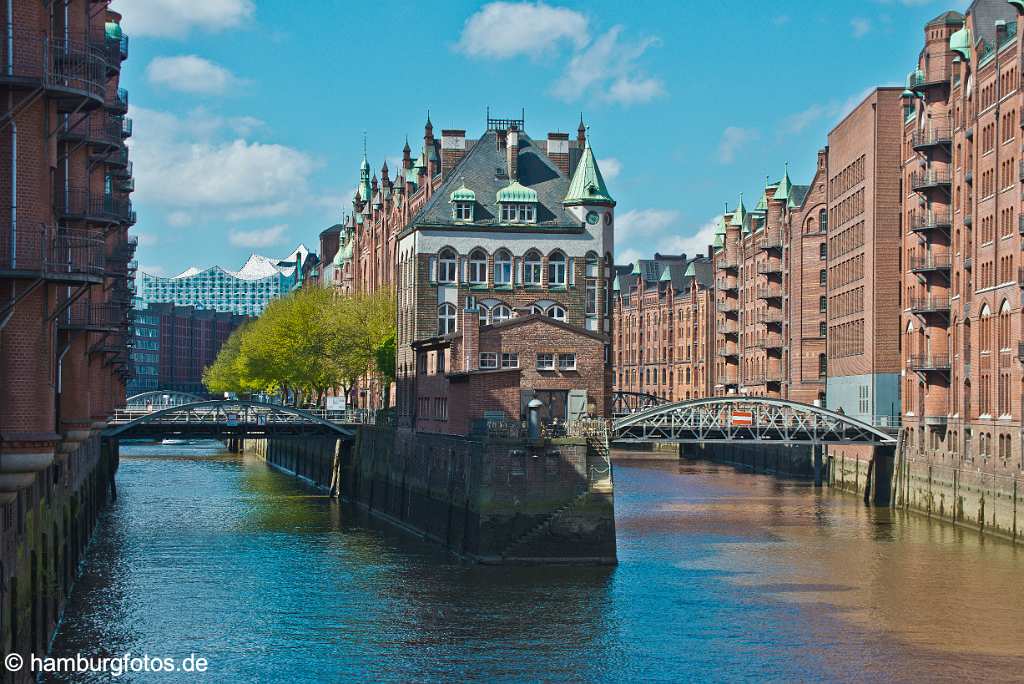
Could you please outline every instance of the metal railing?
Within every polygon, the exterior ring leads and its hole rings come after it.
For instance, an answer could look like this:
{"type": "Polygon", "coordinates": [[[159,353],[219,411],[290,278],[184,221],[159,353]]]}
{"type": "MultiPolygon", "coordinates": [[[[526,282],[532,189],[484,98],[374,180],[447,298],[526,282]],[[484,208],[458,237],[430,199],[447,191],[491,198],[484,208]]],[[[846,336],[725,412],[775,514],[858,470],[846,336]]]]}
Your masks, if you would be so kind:
{"type": "Polygon", "coordinates": [[[950,270],[952,263],[951,255],[947,254],[930,254],[921,256],[912,256],[910,260],[910,270],[916,272],[950,270]]]}
{"type": "Polygon", "coordinates": [[[932,171],[921,172],[912,174],[911,179],[911,187],[914,191],[935,187],[947,186],[951,184],[951,177],[949,171],[942,171],[930,170],[932,171]]]}
{"type": "Polygon", "coordinates": [[[19,35],[7,40],[0,40],[0,81],[37,83],[45,88],[77,91],[97,99],[103,99],[105,91],[107,66],[103,50],[86,42],[60,39],[43,36],[29,36],[19,35]]]}
{"type": "Polygon", "coordinates": [[[738,349],[736,345],[732,344],[727,344],[717,349],[717,355],[723,357],[734,357],[739,355],[738,349]]]}
{"type": "Polygon", "coordinates": [[[723,313],[734,313],[738,312],[738,304],[735,302],[719,302],[716,306],[717,310],[723,313]]]}
{"type": "Polygon", "coordinates": [[[764,234],[759,244],[759,248],[763,250],[777,249],[781,249],[783,245],[783,241],[780,232],[776,231],[771,231],[764,234]]]}
{"type": "Polygon", "coordinates": [[[128,323],[127,315],[123,307],[109,303],[94,303],[86,301],[79,301],[72,304],[64,315],[59,318],[59,327],[66,328],[105,331],[111,331],[126,327],[128,323]]]}
{"type": "Polygon", "coordinates": [[[0,228],[0,271],[33,273],[42,276],[86,276],[93,277],[102,275],[104,267],[104,241],[98,233],[56,227],[58,226],[19,226],[15,234],[8,225],[0,228]]]}
{"type": "Polygon", "coordinates": [[[783,271],[781,263],[776,263],[769,262],[757,264],[757,274],[768,275],[780,273],[783,271]]]}
{"type": "Polygon", "coordinates": [[[914,148],[919,148],[937,145],[949,145],[952,141],[952,131],[948,128],[934,128],[928,130],[915,132],[912,135],[911,141],[914,148]]]}
{"type": "Polygon", "coordinates": [[[489,439],[511,441],[517,441],[526,437],[526,430],[522,422],[505,419],[478,419],[471,422],[470,435],[476,437],[483,437],[489,439]]]}
{"type": "Polygon", "coordinates": [[[937,86],[948,83],[952,75],[952,71],[945,65],[944,60],[945,55],[941,54],[935,54],[936,60],[940,65],[929,68],[923,71],[919,70],[908,79],[910,89],[922,89],[937,86]]]}
{"type": "Polygon", "coordinates": [[[726,321],[718,327],[718,332],[727,335],[733,335],[738,334],[739,330],[738,324],[734,321],[726,321]]]}
{"type": "Polygon", "coordinates": [[[915,313],[944,312],[950,311],[950,298],[947,296],[928,296],[912,298],[909,303],[911,311],[915,313]]]}
{"type": "Polygon", "coordinates": [[[777,299],[783,297],[783,290],[781,286],[759,286],[757,289],[757,295],[758,299],[777,299]]]}
{"type": "Polygon", "coordinates": [[[758,314],[757,319],[758,322],[764,324],[781,324],[783,319],[781,311],[763,311],[758,314]]]}
{"type": "Polygon", "coordinates": [[[934,211],[916,212],[911,215],[909,228],[913,231],[923,231],[935,229],[949,229],[952,225],[952,212],[948,211],[934,211]]]}
{"type": "Polygon", "coordinates": [[[948,355],[932,354],[925,354],[923,355],[911,355],[908,360],[908,366],[911,370],[918,371],[948,371],[951,367],[951,360],[948,355]]]}
{"type": "Polygon", "coordinates": [[[716,260],[716,264],[718,268],[729,270],[734,270],[739,267],[739,263],[737,259],[733,257],[723,255],[716,260]]]}
{"type": "Polygon", "coordinates": [[[95,193],[89,190],[76,188],[66,189],[57,187],[54,194],[55,202],[55,208],[58,214],[67,219],[77,219],[104,222],[129,222],[133,214],[130,200],[117,198],[103,193],[95,193]]]}
{"type": "Polygon", "coordinates": [[[114,94],[112,98],[107,101],[106,106],[109,110],[123,114],[127,112],[128,108],[128,91],[123,88],[119,88],[114,94]]]}
{"type": "Polygon", "coordinates": [[[777,334],[771,334],[760,338],[756,341],[755,346],[766,349],[781,349],[784,345],[782,336],[777,334]]]}

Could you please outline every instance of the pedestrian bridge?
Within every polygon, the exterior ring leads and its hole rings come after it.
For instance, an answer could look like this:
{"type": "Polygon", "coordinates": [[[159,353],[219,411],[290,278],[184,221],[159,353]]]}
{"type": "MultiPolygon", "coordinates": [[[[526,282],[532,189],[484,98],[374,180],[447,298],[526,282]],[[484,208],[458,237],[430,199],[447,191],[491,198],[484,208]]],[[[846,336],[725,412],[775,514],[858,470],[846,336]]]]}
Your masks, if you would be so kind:
{"type": "Polygon", "coordinates": [[[646,407],[613,420],[611,440],[618,442],[713,443],[757,443],[826,445],[853,444],[879,446],[896,446],[896,436],[856,419],[820,407],[782,399],[738,396],[710,397],[671,403],[650,395],[646,407]]]}
{"type": "Polygon", "coordinates": [[[134,395],[126,399],[126,405],[130,408],[137,408],[158,409],[203,401],[202,397],[190,393],[173,390],[153,390],[134,395]]]}
{"type": "Polygon", "coordinates": [[[131,403],[126,408],[116,411],[103,434],[109,438],[158,438],[181,437],[235,438],[268,436],[286,434],[331,434],[344,439],[352,439],[355,433],[350,417],[340,412],[336,415],[321,412],[313,412],[281,405],[243,400],[213,400],[193,402],[156,409],[131,403]]]}

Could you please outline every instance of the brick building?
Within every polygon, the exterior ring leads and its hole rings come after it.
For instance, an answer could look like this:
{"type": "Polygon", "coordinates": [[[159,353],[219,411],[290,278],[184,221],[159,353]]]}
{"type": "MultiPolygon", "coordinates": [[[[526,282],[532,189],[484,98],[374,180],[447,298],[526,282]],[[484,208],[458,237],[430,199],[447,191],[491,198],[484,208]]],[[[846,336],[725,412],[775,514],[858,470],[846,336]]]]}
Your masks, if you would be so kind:
{"type": "Polygon", "coordinates": [[[610,292],[614,202],[608,193],[581,122],[575,142],[563,133],[549,133],[546,140],[535,141],[525,132],[523,120],[488,118],[487,129],[477,141],[467,141],[464,130],[444,130],[437,161],[428,154],[427,198],[398,237],[397,266],[398,323],[398,422],[404,428],[458,434],[489,410],[513,420],[522,418],[526,403],[534,397],[543,401],[545,417],[563,419],[584,413],[607,415],[611,374],[609,345],[611,328],[610,292]],[[453,415],[448,411],[449,391],[460,391],[463,383],[472,399],[465,407],[469,415],[453,415]],[[434,186],[433,167],[444,176],[434,186]]]}
{"type": "Polygon", "coordinates": [[[714,321],[713,263],[706,257],[667,256],[656,254],[653,260],[639,260],[631,266],[617,266],[613,282],[614,330],[614,390],[655,395],[670,400],[682,400],[710,395],[715,351],[711,344],[714,321]]]}
{"type": "Polygon", "coordinates": [[[897,420],[900,404],[899,374],[900,258],[900,159],[901,115],[900,88],[876,88],[830,132],[828,152],[828,252],[829,262],[828,318],[829,336],[828,403],[832,409],[841,409],[848,415],[873,424],[892,424],[897,420]]]}
{"type": "Polygon", "coordinates": [[[145,308],[132,311],[133,358],[133,377],[129,392],[134,393],[155,389],[180,391],[202,396],[208,393],[202,381],[203,370],[213,363],[222,346],[234,330],[250,318],[237,314],[164,303],[154,303],[145,308]]]}
{"type": "Polygon", "coordinates": [[[810,185],[794,185],[787,170],[779,181],[767,183],[753,210],[748,211],[741,196],[735,209],[726,211],[719,221],[713,248],[715,317],[711,347],[715,350],[712,393],[789,398],[805,402],[824,401],[825,356],[826,258],[823,229],[827,224],[824,178],[827,152],[819,152],[815,176],[810,185]]]}
{"type": "Polygon", "coordinates": [[[0,507],[2,514],[0,557],[0,610],[3,616],[0,646],[4,652],[43,653],[70,583],[69,572],[86,540],[75,531],[92,529],[80,513],[92,510],[99,498],[84,483],[98,483],[99,429],[123,398],[129,370],[127,313],[133,290],[135,240],[127,236],[135,217],[129,197],[134,188],[125,140],[133,132],[127,113],[127,93],[119,87],[120,69],[129,47],[118,14],[101,1],[69,0],[59,3],[18,1],[5,5],[6,38],[0,41],[0,106],[5,111],[0,128],[0,188],[6,209],[0,223],[0,399],[0,507]]]}
{"type": "Polygon", "coordinates": [[[1022,468],[1021,434],[1022,356],[1018,341],[1022,330],[1021,306],[1022,194],[1021,130],[1024,99],[1019,85],[1023,50],[1018,35],[1020,3],[976,0],[965,13],[945,12],[926,26],[919,62],[908,78],[908,90],[904,93],[903,144],[904,287],[903,342],[904,423],[908,426],[908,443],[916,456],[934,463],[965,464],[987,475],[1012,475],[1022,468]]]}

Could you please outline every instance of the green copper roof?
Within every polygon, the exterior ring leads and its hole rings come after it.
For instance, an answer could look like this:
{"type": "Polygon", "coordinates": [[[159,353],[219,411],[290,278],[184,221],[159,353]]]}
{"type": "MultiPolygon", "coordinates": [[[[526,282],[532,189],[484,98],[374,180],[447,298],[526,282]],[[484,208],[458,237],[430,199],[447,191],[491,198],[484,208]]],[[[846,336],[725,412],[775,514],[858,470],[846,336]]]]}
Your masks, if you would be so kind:
{"type": "Polygon", "coordinates": [[[118,23],[110,21],[105,23],[105,34],[108,39],[113,40],[120,40],[123,35],[122,29],[118,23]]]}
{"type": "Polygon", "coordinates": [[[716,235],[725,235],[726,229],[724,214],[719,216],[718,220],[716,224],[716,235]]]}
{"type": "Polygon", "coordinates": [[[663,271],[661,275],[659,280],[662,282],[669,282],[672,280],[670,271],[670,267],[666,266],[663,271]]]}
{"type": "Polygon", "coordinates": [[[774,197],[775,200],[788,200],[792,189],[792,184],[788,175],[788,163],[786,163],[785,173],[781,181],[780,181],[774,197]]]}
{"type": "Polygon", "coordinates": [[[767,196],[766,192],[762,193],[756,206],[754,211],[767,211],[767,196]]]}
{"type": "Polygon", "coordinates": [[[451,193],[450,198],[450,202],[475,202],[476,199],[475,192],[467,188],[463,182],[460,187],[451,193]]]}
{"type": "Polygon", "coordinates": [[[574,173],[567,193],[563,201],[564,205],[579,205],[594,204],[614,206],[615,202],[610,195],[593,153],[588,138],[581,158],[574,173]]]}
{"type": "Polygon", "coordinates": [[[695,276],[695,270],[694,263],[692,260],[688,265],[686,270],[683,277],[691,277],[695,276]]]}
{"type": "MultiPolygon", "coordinates": [[[[969,28],[965,25],[963,28],[955,32],[950,36],[949,43],[950,50],[960,53],[965,60],[969,61],[971,54],[971,37],[969,28]]],[[[1022,9],[1024,9],[1024,0],[1018,0],[1016,4],[1022,9]]],[[[1011,4],[1015,3],[1011,0],[1011,4]]]]}
{"type": "Polygon", "coordinates": [[[496,194],[496,202],[501,203],[524,203],[531,202],[536,203],[539,199],[536,191],[522,185],[514,179],[509,185],[499,190],[496,194]]]}
{"type": "Polygon", "coordinates": [[[617,274],[613,280],[612,289],[617,292],[621,290],[618,276],[617,274]]]}
{"type": "Polygon", "coordinates": [[[635,275],[641,275],[640,262],[636,260],[633,264],[633,269],[631,273],[635,275]]]}
{"type": "Polygon", "coordinates": [[[1007,0],[1009,4],[1015,6],[1018,11],[1024,11],[1024,0],[1007,0]]]}
{"type": "Polygon", "coordinates": [[[746,210],[743,201],[742,193],[740,193],[740,197],[738,205],[736,209],[733,213],[732,219],[730,223],[730,226],[741,227],[745,224],[746,210]]]}

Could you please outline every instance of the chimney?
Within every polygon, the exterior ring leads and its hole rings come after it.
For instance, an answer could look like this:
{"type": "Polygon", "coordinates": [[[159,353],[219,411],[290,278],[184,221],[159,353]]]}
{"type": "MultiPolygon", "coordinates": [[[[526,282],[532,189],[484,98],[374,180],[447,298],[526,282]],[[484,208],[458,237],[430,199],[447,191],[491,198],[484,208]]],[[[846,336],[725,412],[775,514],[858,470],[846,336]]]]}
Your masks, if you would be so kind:
{"type": "Polygon", "coordinates": [[[507,138],[506,155],[508,172],[510,180],[517,180],[518,176],[517,172],[519,147],[518,142],[519,136],[518,127],[513,123],[509,128],[507,134],[507,138]]]}
{"type": "Polygon", "coordinates": [[[547,137],[547,155],[565,177],[569,175],[569,142],[567,133],[550,132],[547,137]]]}
{"type": "Polygon", "coordinates": [[[496,139],[497,149],[500,151],[504,150],[506,146],[506,142],[507,132],[499,129],[495,131],[496,135],[496,139]]]}
{"type": "Polygon", "coordinates": [[[465,130],[451,130],[442,130],[441,137],[441,172],[442,176],[446,176],[459,162],[465,156],[466,150],[465,130]]]}
{"type": "Polygon", "coordinates": [[[479,345],[480,323],[480,311],[473,300],[467,299],[466,306],[462,312],[461,328],[462,358],[462,371],[472,371],[479,369],[479,345]]]}

